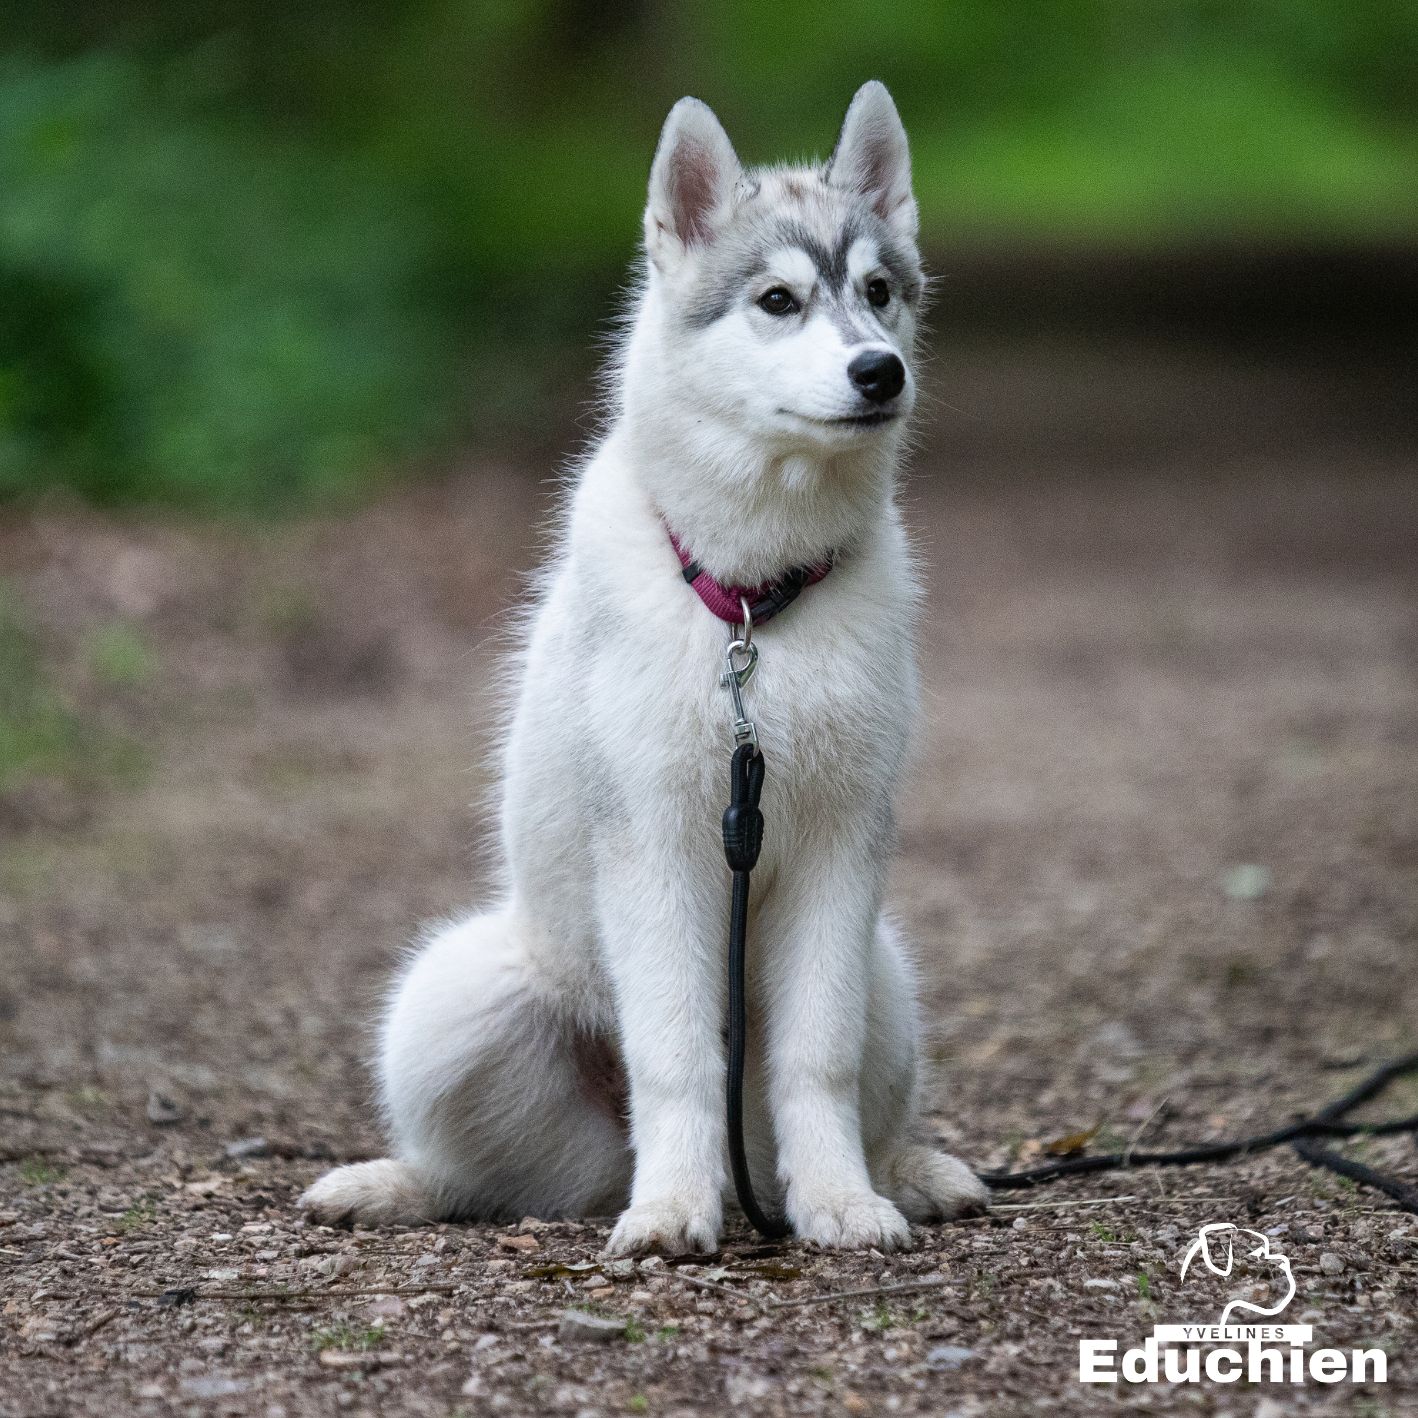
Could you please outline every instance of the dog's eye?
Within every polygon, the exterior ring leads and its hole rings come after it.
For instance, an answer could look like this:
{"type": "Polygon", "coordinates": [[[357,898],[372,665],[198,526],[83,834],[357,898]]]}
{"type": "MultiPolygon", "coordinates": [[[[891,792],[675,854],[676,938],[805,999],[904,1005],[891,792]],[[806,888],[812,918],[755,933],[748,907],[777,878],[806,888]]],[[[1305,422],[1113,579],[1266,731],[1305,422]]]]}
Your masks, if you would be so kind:
{"type": "Polygon", "coordinates": [[[866,287],[866,296],[870,304],[876,307],[885,307],[891,299],[889,286],[884,279],[876,278],[869,282],[866,287]]]}
{"type": "Polygon", "coordinates": [[[769,315],[784,316],[796,312],[800,307],[791,292],[782,287],[774,287],[761,296],[756,304],[769,315]]]}

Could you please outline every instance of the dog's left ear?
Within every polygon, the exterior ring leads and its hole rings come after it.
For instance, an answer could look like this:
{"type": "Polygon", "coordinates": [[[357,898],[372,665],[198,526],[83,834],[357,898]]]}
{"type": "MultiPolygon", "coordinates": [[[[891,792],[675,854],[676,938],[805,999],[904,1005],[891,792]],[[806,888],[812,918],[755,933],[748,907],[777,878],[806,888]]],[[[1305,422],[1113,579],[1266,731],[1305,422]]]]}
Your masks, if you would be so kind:
{"type": "Polygon", "coordinates": [[[825,175],[830,184],[866,195],[877,214],[914,240],[918,229],[918,211],[911,185],[909,146],[904,127],[888,90],[879,80],[866,82],[856,93],[850,105],[825,175]]]}

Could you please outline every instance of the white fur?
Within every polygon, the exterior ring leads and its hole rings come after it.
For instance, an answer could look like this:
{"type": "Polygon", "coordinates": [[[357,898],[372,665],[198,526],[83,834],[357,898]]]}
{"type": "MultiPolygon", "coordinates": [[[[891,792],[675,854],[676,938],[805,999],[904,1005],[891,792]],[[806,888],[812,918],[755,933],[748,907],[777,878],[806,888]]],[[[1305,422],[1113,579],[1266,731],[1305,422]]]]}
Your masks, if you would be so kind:
{"type": "MultiPolygon", "coordinates": [[[[656,158],[646,219],[648,276],[619,368],[620,405],[609,432],[582,469],[520,663],[519,692],[504,752],[501,833],[507,877],[501,903],[433,935],[397,981],[385,1019],[377,1074],[395,1160],[336,1169],[301,1198],[316,1217],[379,1222],[621,1212],[610,1251],[713,1249],[720,1233],[727,1178],[724,1109],[725,936],[729,886],[718,829],[728,790],[730,700],[718,680],[728,633],[681,580],[666,522],[721,581],[753,584],[837,550],[835,571],[756,635],[763,659],[745,695],[767,759],[765,848],[755,875],[750,937],[749,1152],[759,1192],[781,1199],[798,1235],[827,1246],[906,1246],[908,1221],[952,1216],[982,1205],[984,1190],[964,1165],[915,1142],[918,1055],[915,980],[905,949],[880,910],[892,834],[892,801],[916,714],[916,570],[893,496],[910,381],[894,422],[869,428],[815,422],[857,407],[844,368],[860,347],[813,305],[814,266],[795,251],[774,254],[768,278],[801,287],[805,311],[789,329],[748,301],[692,334],[678,314],[726,222],[812,178],[814,212],[861,200],[914,227],[904,135],[883,88],[869,85],[855,100],[829,174],[759,173],[752,191],[710,110],[687,99],[672,112],[656,158]],[[628,1080],[628,1129],[597,1062],[614,1051],[628,1080]]],[[[915,310],[876,312],[861,301],[860,329],[910,362],[915,310]]],[[[851,246],[852,290],[876,271],[870,239],[851,246]]]]}

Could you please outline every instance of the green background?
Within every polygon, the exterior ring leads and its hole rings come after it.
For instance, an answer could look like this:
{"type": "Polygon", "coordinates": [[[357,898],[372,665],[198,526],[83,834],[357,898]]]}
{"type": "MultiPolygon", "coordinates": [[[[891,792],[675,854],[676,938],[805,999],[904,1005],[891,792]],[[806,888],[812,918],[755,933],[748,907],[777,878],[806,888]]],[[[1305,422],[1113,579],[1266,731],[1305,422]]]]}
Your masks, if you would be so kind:
{"type": "Polygon", "coordinates": [[[0,46],[0,498],[31,498],[62,484],[98,501],[165,501],[217,510],[270,511],[349,497],[471,440],[504,442],[534,431],[589,336],[605,324],[632,252],[649,159],[664,110],[685,91],[710,101],[749,162],[826,153],[850,93],[867,76],[887,81],[910,128],[928,252],[1190,248],[1236,242],[1347,247],[1409,243],[1418,206],[1418,121],[1411,105],[1418,7],[1395,0],[1107,3],[994,0],[673,5],[572,3],[273,4],[27,3],[8,6],[0,46]]]}

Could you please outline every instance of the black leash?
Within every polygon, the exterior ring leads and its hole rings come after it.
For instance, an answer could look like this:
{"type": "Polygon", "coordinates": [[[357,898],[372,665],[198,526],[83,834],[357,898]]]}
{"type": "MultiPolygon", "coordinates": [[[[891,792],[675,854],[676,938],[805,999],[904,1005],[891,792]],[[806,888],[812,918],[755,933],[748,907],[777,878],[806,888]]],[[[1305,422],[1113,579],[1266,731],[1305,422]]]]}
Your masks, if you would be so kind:
{"type": "Polygon", "coordinates": [[[729,689],[732,699],[735,748],[731,763],[731,797],[722,819],[723,845],[732,880],[728,951],[728,1018],[726,1104],[727,1138],[731,1169],[738,1201],[747,1219],[764,1236],[778,1240],[791,1234],[784,1219],[767,1217],[754,1195],[744,1142],[743,1095],[747,1031],[746,948],[751,874],[761,852],[765,820],[759,807],[766,764],[758,744],[756,727],[747,717],[741,692],[757,668],[758,650],[752,639],[753,611],[741,597],[744,618],[739,635],[728,645],[721,685],[729,689]]]}
{"type": "Polygon", "coordinates": [[[990,1187],[1003,1190],[1027,1188],[1070,1177],[1152,1166],[1182,1166],[1224,1162],[1289,1144],[1303,1160],[1384,1192],[1398,1202],[1402,1209],[1418,1213],[1418,1188],[1320,1145],[1316,1139],[1391,1135],[1408,1132],[1418,1133],[1418,1114],[1375,1122],[1349,1121],[1347,1116],[1352,1110],[1376,1097],[1398,1078],[1418,1072],[1418,1053],[1408,1054],[1379,1067],[1345,1093],[1311,1115],[1254,1136],[1168,1151],[1147,1152],[1138,1150],[1071,1157],[1020,1172],[977,1174],[990,1187]]]}
{"type": "Polygon", "coordinates": [[[728,1050],[726,1116],[730,1163],[739,1204],[749,1222],[764,1236],[777,1240],[790,1234],[790,1229],[781,1218],[769,1218],[760,1207],[754,1193],[744,1144],[743,1093],[747,1028],[746,977],[747,926],[751,873],[761,851],[764,822],[759,806],[765,771],[764,755],[752,742],[737,745],[731,763],[731,798],[723,816],[722,833],[727,863],[732,873],[732,897],[729,927],[728,975],[728,1050]]]}

